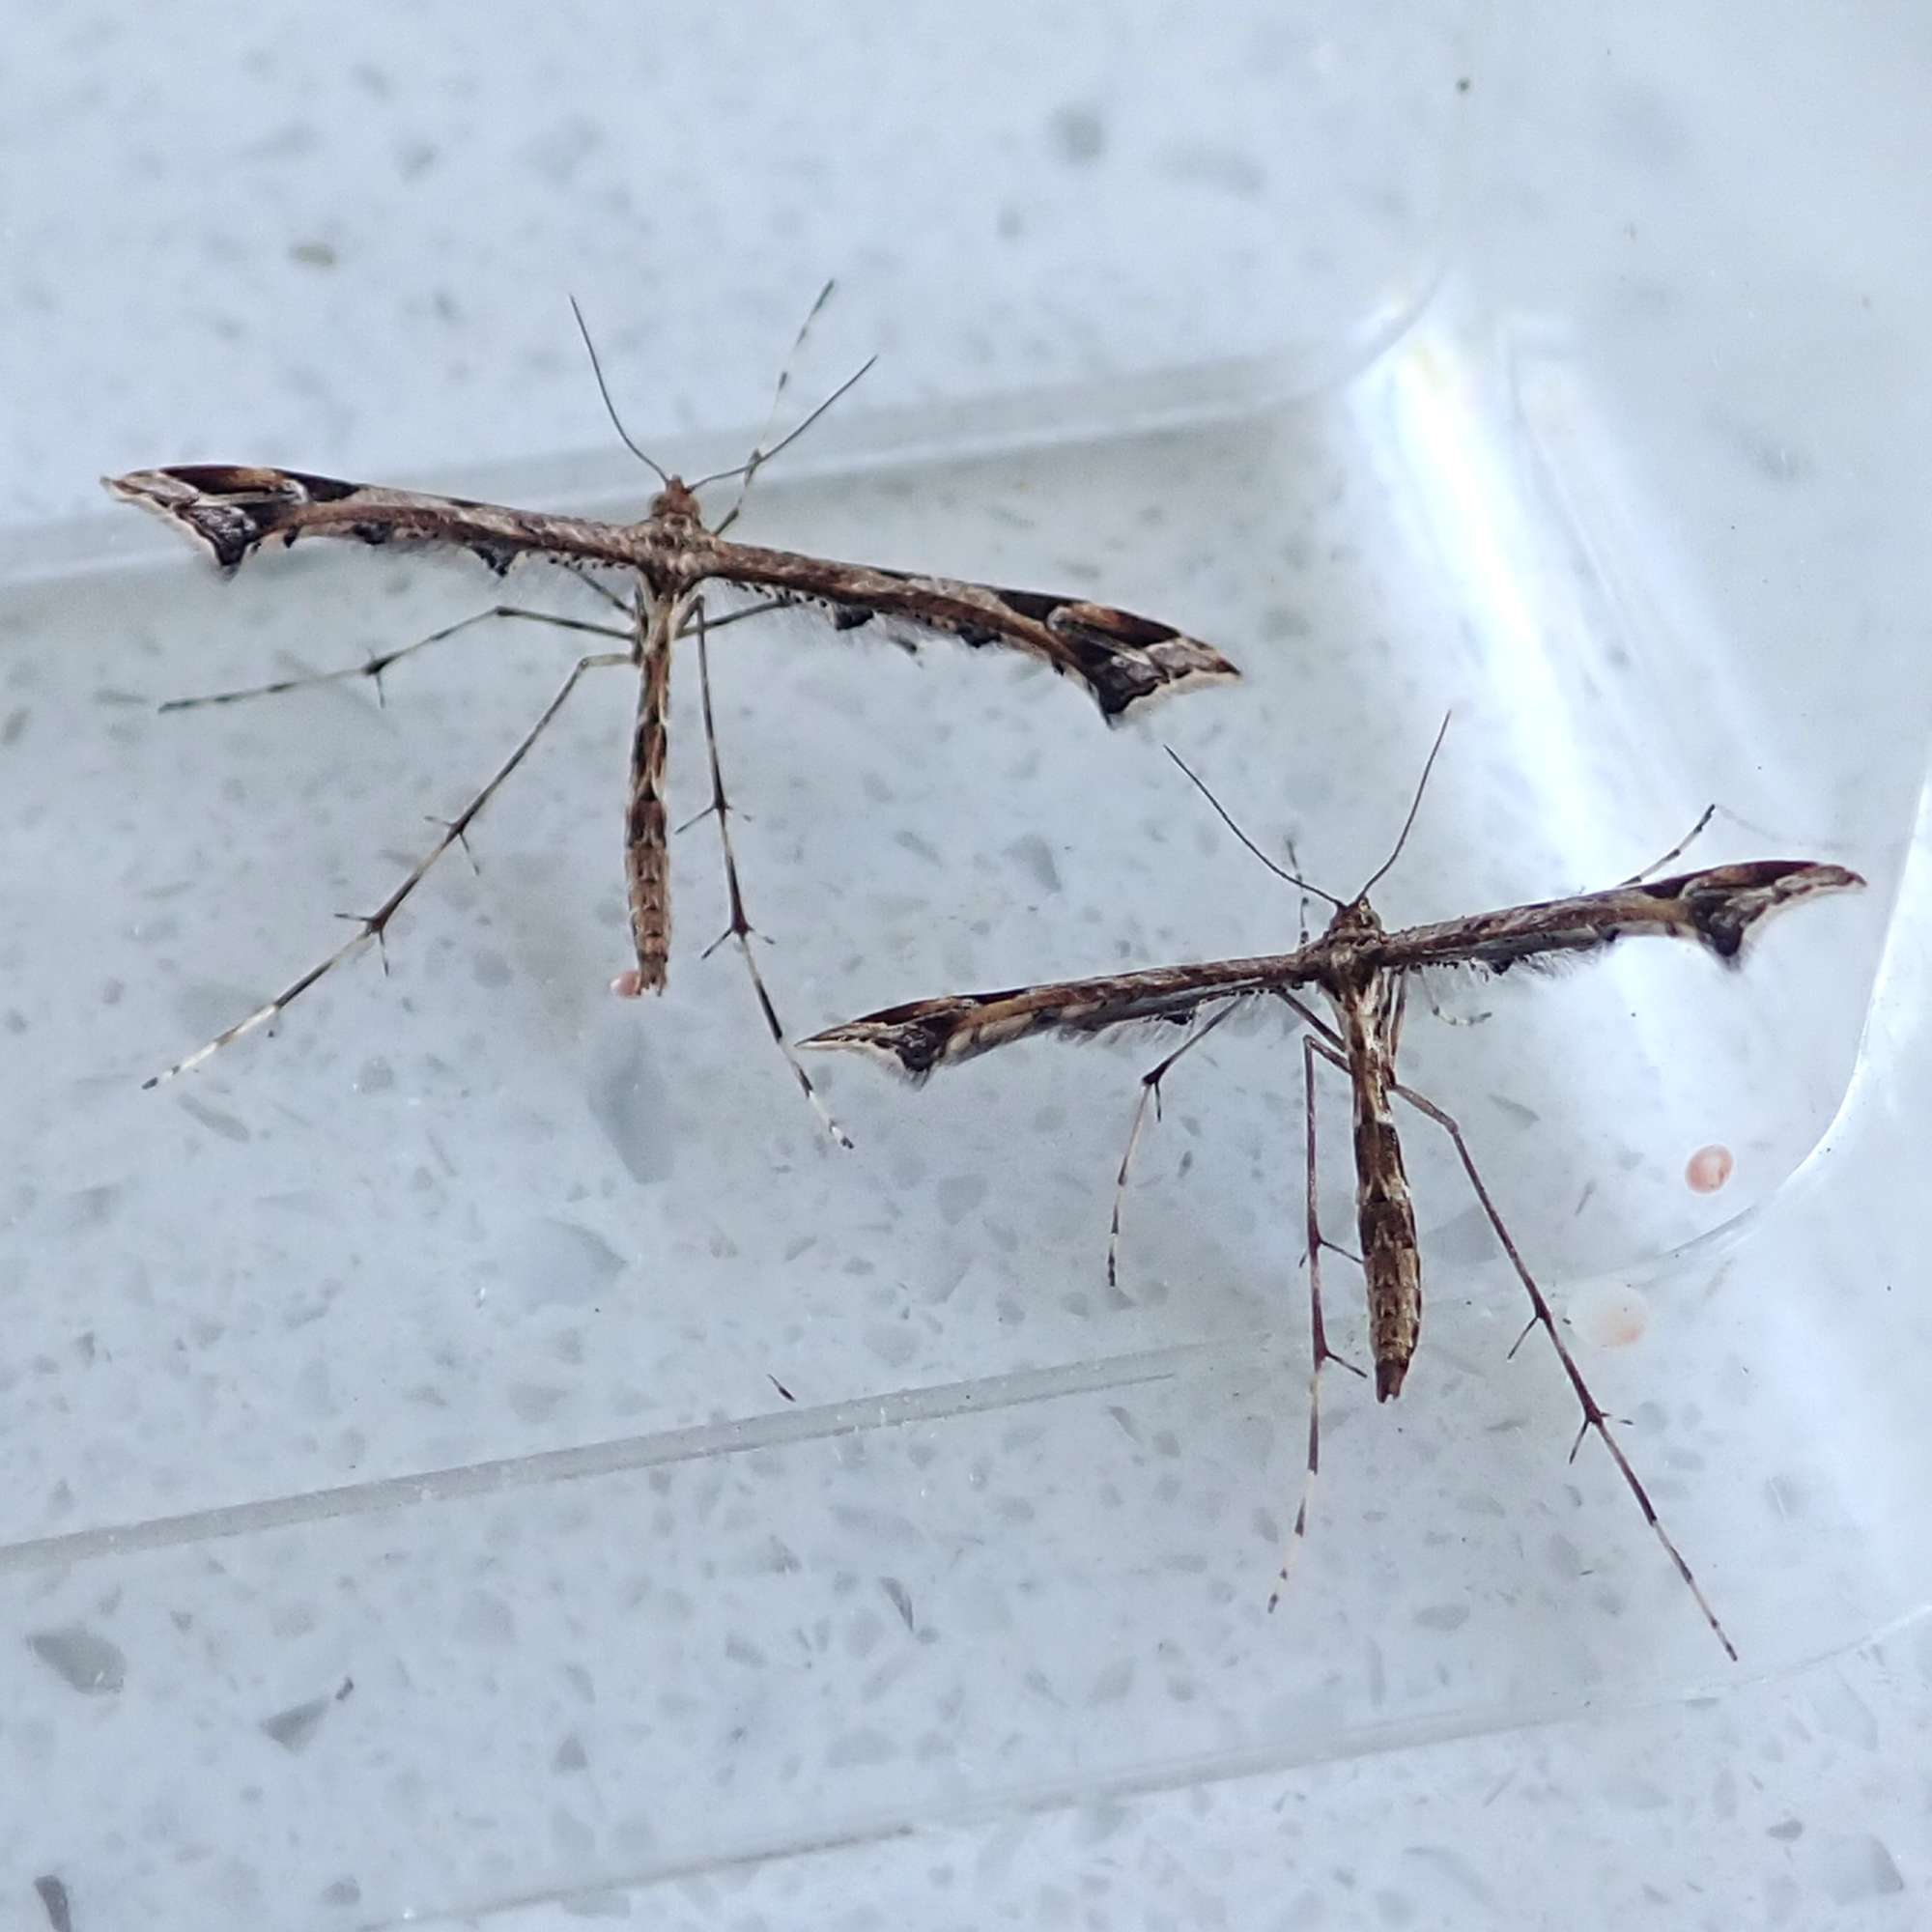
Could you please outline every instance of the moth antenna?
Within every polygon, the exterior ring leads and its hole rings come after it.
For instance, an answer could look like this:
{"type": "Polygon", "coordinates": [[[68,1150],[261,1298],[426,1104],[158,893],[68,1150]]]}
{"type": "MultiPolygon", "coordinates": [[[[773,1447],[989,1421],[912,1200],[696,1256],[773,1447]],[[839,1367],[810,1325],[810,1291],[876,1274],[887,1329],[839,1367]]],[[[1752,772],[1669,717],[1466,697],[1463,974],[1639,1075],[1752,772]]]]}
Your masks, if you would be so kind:
{"type": "Polygon", "coordinates": [[[588,354],[594,376],[607,412],[621,440],[658,478],[667,488],[672,480],[667,471],[633,440],[619,417],[604,376],[596,348],[575,297],[568,298],[577,325],[588,354]]]}
{"type": "MultiPolygon", "coordinates": [[[[828,278],[805,316],[777,377],[767,416],[753,443],[752,455],[745,466],[745,486],[725,523],[733,522],[748,493],[753,473],[763,459],[761,453],[766,439],[773,431],[798,357],[815,320],[828,303],[836,289],[836,279],[828,278]]],[[[720,479],[706,477],[702,482],[720,479]]]]}
{"type": "Polygon", "coordinates": [[[1345,902],[1277,864],[1242,830],[1205,783],[1171,747],[1163,746],[1168,755],[1201,793],[1223,822],[1243,845],[1272,872],[1283,880],[1318,896],[1340,910],[1345,902]]]}
{"type": "Polygon", "coordinates": [[[867,373],[877,358],[872,358],[808,414],[806,418],[777,443],[768,448],[764,444],[777,420],[798,356],[816,319],[828,303],[837,286],[836,279],[828,279],[805,316],[778,376],[768,415],[746,463],[700,478],[694,489],[740,475],[744,480],[734,505],[716,527],[714,534],[721,534],[738,519],[756,472],[764,464],[797,439],[867,373]]]}
{"type": "Polygon", "coordinates": [[[1446,712],[1418,781],[1407,814],[1394,846],[1380,867],[1373,873],[1357,895],[1359,901],[1386,875],[1398,859],[1415,821],[1426,786],[1444,739],[1452,714],[1446,712]]]}
{"type": "Polygon", "coordinates": [[[1314,1037],[1303,1036],[1304,1064],[1307,1263],[1309,1270],[1311,1347],[1309,1388],[1309,1421],[1305,1467],[1300,1496],[1289,1543],[1267,1601],[1268,1611],[1274,1610],[1290,1584],[1292,1565],[1306,1544],[1310,1515],[1320,1467],[1320,1379],[1322,1367],[1332,1361],[1361,1378],[1363,1371],[1332,1350],[1326,1342],[1320,1267],[1321,1250],[1336,1247],[1321,1234],[1319,1221],[1314,1065],[1317,1048],[1314,1037]]]}
{"type": "Polygon", "coordinates": [[[876,352],[817,405],[775,444],[754,451],[747,463],[705,475],[690,486],[694,491],[735,476],[743,476],[747,486],[759,469],[797,440],[853,388],[879,360],[876,352]]]}
{"type": "MultiPolygon", "coordinates": [[[[1308,923],[1307,897],[1304,890],[1298,903],[1298,917],[1299,944],[1305,948],[1309,943],[1310,937],[1308,923]]],[[[1291,869],[1298,871],[1299,860],[1295,841],[1292,836],[1284,839],[1291,869]]]]}
{"type": "Polygon", "coordinates": [[[1721,809],[1716,801],[1706,807],[1688,834],[1660,858],[1617,884],[1618,889],[1639,883],[1683,854],[1704,832],[1721,809]]]}

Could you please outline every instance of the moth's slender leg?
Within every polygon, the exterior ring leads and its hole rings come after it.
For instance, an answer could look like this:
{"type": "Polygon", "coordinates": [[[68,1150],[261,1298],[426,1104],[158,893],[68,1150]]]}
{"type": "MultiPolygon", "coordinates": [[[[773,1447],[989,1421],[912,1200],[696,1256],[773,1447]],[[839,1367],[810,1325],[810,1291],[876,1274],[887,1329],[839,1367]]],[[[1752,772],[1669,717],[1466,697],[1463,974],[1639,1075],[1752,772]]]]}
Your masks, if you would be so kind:
{"type": "MultiPolygon", "coordinates": [[[[1396,1082],[1389,1090],[1448,1133],[1481,1206],[1532,1304],[1533,1323],[1541,1325],[1549,1339],[1584,1415],[1570,1455],[1573,1461],[1587,1432],[1596,1431],[1649,1524],[1714,1634],[1734,1662],[1739,1655],[1687,1562],[1663,1525],[1644,1485],[1608,1427],[1608,1418],[1592,1394],[1556,1323],[1549,1304],[1523,1262],[1481,1177],[1459,1124],[1440,1107],[1414,1090],[1396,1082]]],[[[1314,1049],[1346,1069],[1346,1059],[1319,1038],[1314,1049]]]]}
{"type": "Polygon", "coordinates": [[[1266,1606],[1272,1612],[1288,1585],[1292,1564],[1306,1540],[1308,1519],[1319,1467],[1319,1390],[1321,1368],[1331,1360],[1360,1378],[1365,1372],[1329,1349],[1325,1335],[1320,1274],[1320,1254],[1326,1243],[1319,1223],[1315,1092],[1316,1039],[1304,1034],[1305,1154],[1306,1234],[1310,1294],[1311,1349],[1307,1455],[1303,1486],[1290,1540],[1266,1606]]]}
{"type": "Polygon", "coordinates": [[[1658,872],[1687,850],[1706,829],[1720,808],[1714,802],[1707,806],[1688,834],[1660,858],[1628,878],[1617,882],[1618,888],[1636,884],[1652,874],[1658,872]]]}
{"type": "MultiPolygon", "coordinates": [[[[321,672],[301,674],[255,687],[164,700],[156,708],[162,713],[231,703],[319,685],[366,677],[374,680],[380,703],[384,697],[383,675],[399,661],[487,622],[503,619],[528,621],[575,633],[630,640],[634,634],[632,625],[616,627],[509,605],[497,605],[440,628],[410,643],[374,656],[362,664],[321,672]]],[[[761,600],[712,621],[713,630],[787,606],[787,599],[761,600]]],[[[610,589],[582,572],[571,572],[628,615],[630,606],[610,589]]]]}
{"type": "Polygon", "coordinates": [[[574,559],[557,558],[550,560],[556,569],[569,575],[583,584],[620,615],[629,616],[631,608],[630,598],[602,582],[590,566],[574,559]]]}
{"type": "MultiPolygon", "coordinates": [[[[1326,1059],[1347,1071],[1345,1043],[1340,1034],[1322,1015],[1286,988],[1276,988],[1274,995],[1294,1011],[1310,1034],[1327,1045],[1326,1059]]],[[[1359,1267],[1365,1267],[1364,1258],[1324,1235],[1321,1245],[1359,1267]]],[[[1364,1373],[1356,1365],[1337,1356],[1337,1360],[1358,1377],[1364,1373]]]]}
{"type": "Polygon", "coordinates": [[[1141,1077],[1141,1088],[1127,1140],[1117,1174],[1114,1199],[1110,1222],[1106,1272],[1109,1288],[1117,1287],[1117,1263],[1124,1197],[1130,1169],[1151,1102],[1157,1121],[1159,1117],[1161,1081],[1178,1061],[1208,1037],[1235,1009],[1236,1003],[1230,1002],[1187,1037],[1182,1043],[1141,1077]]]}
{"type": "Polygon", "coordinates": [[[1425,1000],[1434,1017],[1442,1024],[1466,1027],[1484,1024],[1493,1015],[1488,1009],[1469,1015],[1458,1015],[1445,1010],[1437,1000],[1428,980],[1425,977],[1420,981],[1425,1000]]]}
{"type": "MultiPolygon", "coordinates": [[[[567,559],[546,559],[552,566],[576,578],[629,620],[633,606],[629,598],[613,590],[595,576],[591,567],[567,559]]],[[[779,610],[796,608],[796,599],[780,594],[757,599],[724,615],[710,618],[709,629],[715,632],[750,618],[779,610]]],[[[679,627],[679,635],[689,634],[695,627],[695,617],[688,613],[679,627]]],[[[624,631],[607,634],[631,636],[628,626],[624,631]]]]}
{"type": "Polygon", "coordinates": [[[374,679],[380,702],[383,696],[382,676],[396,663],[434,644],[449,639],[480,624],[500,619],[531,621],[577,633],[629,639],[632,630],[499,604],[443,627],[408,644],[378,654],[359,665],[280,679],[260,686],[165,700],[156,708],[163,713],[226,704],[324,684],[364,677],[374,679]]]}
{"type": "MultiPolygon", "coordinates": [[[[632,601],[598,580],[591,567],[570,559],[551,558],[546,560],[554,568],[576,578],[628,619],[632,613],[632,601]]],[[[715,632],[749,618],[779,610],[794,608],[797,600],[783,595],[774,595],[753,601],[737,610],[709,620],[709,628],[715,632]]],[[[694,627],[694,618],[689,613],[679,627],[678,635],[687,635],[694,627]]],[[[631,636],[630,628],[611,635],[631,636]]]]}
{"type": "Polygon", "coordinates": [[[734,942],[745,963],[759,1009],[776,1044],[822,1124],[835,1141],[849,1150],[853,1143],[829,1111],[792,1049],[749,944],[754,930],[747,917],[728,821],[732,811],[723,781],[715,724],[708,656],[708,629],[700,604],[695,614],[700,680],[700,699],[712,784],[712,800],[704,815],[715,816],[719,832],[729,913],[727,926],[704,952],[706,959],[727,941],[734,942]]]}
{"type": "Polygon", "coordinates": [[[719,616],[711,617],[699,611],[689,615],[679,629],[679,635],[688,635],[701,623],[712,634],[751,618],[781,611],[796,609],[798,600],[781,594],[760,599],[719,616]]]}
{"type": "Polygon", "coordinates": [[[547,705],[505,761],[455,818],[446,823],[442,836],[371,915],[356,917],[356,935],[307,970],[270,1001],[181,1061],[143,1083],[145,1088],[155,1087],[200,1065],[219,1049],[276,1017],[312,985],[373,938],[380,942],[389,922],[441,856],[463,838],[469,825],[556,716],[583,674],[589,669],[633,663],[631,651],[590,654],[579,659],[547,705]]]}

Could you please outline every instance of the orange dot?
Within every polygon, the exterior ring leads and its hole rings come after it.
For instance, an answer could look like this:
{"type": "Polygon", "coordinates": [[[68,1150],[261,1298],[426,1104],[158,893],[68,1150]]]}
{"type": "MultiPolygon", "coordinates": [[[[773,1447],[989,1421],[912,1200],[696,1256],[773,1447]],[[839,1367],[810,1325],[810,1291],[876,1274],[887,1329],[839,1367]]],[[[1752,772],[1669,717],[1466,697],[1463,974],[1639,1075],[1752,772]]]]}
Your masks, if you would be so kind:
{"type": "Polygon", "coordinates": [[[1584,1292],[1572,1305],[1570,1320],[1590,1344],[1603,1350],[1629,1347],[1640,1340],[1649,1325],[1649,1304],[1643,1293],[1625,1285],[1604,1283],[1584,1292]]]}
{"type": "Polygon", "coordinates": [[[1693,1191],[1705,1194],[1715,1193],[1724,1186],[1733,1172],[1734,1160],[1728,1148],[1714,1144],[1700,1149],[1690,1157],[1685,1172],[1686,1184],[1693,1191]]]}

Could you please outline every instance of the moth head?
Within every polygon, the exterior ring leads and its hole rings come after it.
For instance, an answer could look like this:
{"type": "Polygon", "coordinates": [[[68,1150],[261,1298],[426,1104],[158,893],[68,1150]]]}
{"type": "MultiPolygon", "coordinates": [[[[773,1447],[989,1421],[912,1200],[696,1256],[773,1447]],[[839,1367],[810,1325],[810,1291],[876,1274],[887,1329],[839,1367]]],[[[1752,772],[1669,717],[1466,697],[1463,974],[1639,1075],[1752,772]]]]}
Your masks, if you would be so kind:
{"type": "Polygon", "coordinates": [[[667,478],[665,487],[651,499],[647,518],[654,522],[673,522],[701,523],[701,511],[696,493],[679,476],[671,475],[667,478]]]}
{"type": "Polygon", "coordinates": [[[1351,901],[1340,907],[1332,919],[1328,930],[1330,937],[1367,936],[1379,935],[1384,931],[1383,923],[1364,893],[1351,901]]]}

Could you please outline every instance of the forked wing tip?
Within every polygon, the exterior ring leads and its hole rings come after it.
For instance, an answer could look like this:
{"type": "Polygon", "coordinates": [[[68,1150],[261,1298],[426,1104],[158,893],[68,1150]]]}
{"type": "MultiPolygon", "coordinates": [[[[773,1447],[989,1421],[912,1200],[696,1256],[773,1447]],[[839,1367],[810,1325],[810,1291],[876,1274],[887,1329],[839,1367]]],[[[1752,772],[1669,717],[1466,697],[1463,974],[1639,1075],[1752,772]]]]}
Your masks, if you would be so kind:
{"type": "Polygon", "coordinates": [[[1205,645],[1200,647],[1208,661],[1183,669],[1144,690],[1136,692],[1111,711],[1103,704],[1103,714],[1109,726],[1117,726],[1129,718],[1139,716],[1169,698],[1197,688],[1238,681],[1242,674],[1237,667],[1205,645]]]}
{"type": "Polygon", "coordinates": [[[199,498],[199,493],[165,470],[144,469],[100,479],[103,488],[118,500],[131,503],[201,538],[202,534],[194,526],[191,518],[185,514],[199,498]]]}
{"type": "Polygon", "coordinates": [[[833,1027],[794,1042],[797,1051],[848,1050],[870,1059],[915,1085],[922,1084],[929,1068],[921,1068],[909,1063],[892,1039],[890,1032],[870,1022],[859,1021],[833,1027]]]}
{"type": "MultiPolygon", "coordinates": [[[[276,528],[276,521],[225,498],[218,489],[194,481],[191,474],[163,469],[145,469],[100,479],[109,494],[157,517],[187,537],[226,573],[231,575],[252,550],[276,528]]],[[[219,474],[242,480],[251,472],[230,469],[219,474]]],[[[291,524],[282,532],[293,543],[296,526],[291,524]]]]}
{"type": "Polygon", "coordinates": [[[102,475],[99,480],[104,490],[120,500],[134,501],[150,507],[157,506],[154,481],[158,473],[151,470],[138,470],[116,475],[102,475]]]}

